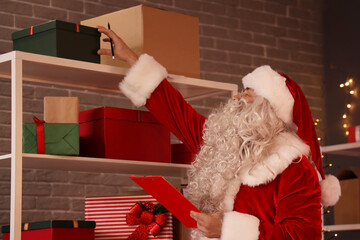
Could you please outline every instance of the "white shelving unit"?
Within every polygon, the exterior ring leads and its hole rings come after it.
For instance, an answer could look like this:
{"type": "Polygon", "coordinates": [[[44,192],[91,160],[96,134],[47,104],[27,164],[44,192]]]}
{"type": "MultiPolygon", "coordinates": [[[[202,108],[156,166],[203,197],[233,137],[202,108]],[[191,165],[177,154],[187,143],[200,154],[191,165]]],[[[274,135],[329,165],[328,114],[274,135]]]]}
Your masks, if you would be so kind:
{"type": "MultiPolygon", "coordinates": [[[[324,154],[328,154],[345,156],[356,157],[360,157],[360,142],[355,142],[351,143],[348,143],[340,144],[325,146],[321,147],[321,152],[324,154]]],[[[324,226],[324,231],[343,231],[360,230],[360,224],[344,224],[342,225],[328,225],[324,226]]]]}
{"type": "MultiPolygon", "coordinates": [[[[27,168],[98,172],[150,175],[172,176],[185,178],[189,165],[108,159],[103,159],[83,157],[60,156],[22,153],[22,116],[23,112],[22,103],[23,95],[22,90],[24,81],[40,83],[72,88],[77,88],[105,92],[121,93],[117,85],[126,73],[127,69],[110,66],[40,55],[22,52],[15,51],[0,55],[0,78],[11,79],[11,153],[0,157],[0,167],[11,167],[11,175],[10,240],[21,240],[22,187],[22,168],[27,168]]],[[[190,100],[228,93],[232,95],[237,94],[239,87],[235,84],[225,83],[189,78],[177,78],[169,81],[183,94],[185,99],[190,100]]]]}

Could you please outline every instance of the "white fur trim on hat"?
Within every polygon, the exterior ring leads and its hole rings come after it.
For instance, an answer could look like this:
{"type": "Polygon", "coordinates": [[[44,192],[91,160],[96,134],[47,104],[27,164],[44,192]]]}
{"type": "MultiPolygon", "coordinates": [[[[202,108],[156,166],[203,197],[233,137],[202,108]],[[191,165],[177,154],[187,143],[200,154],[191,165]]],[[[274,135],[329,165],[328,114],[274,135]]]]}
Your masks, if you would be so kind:
{"type": "Polygon", "coordinates": [[[285,82],[286,78],[285,78],[271,68],[271,67],[267,65],[256,68],[253,72],[246,75],[242,80],[244,88],[250,88],[254,89],[255,93],[267,99],[273,107],[277,114],[279,118],[283,120],[286,123],[292,126],[294,125],[292,120],[293,112],[294,99],[291,94],[285,82]]]}
{"type": "Polygon", "coordinates": [[[324,181],[323,179],[320,183],[321,187],[321,203],[325,206],[332,206],[336,204],[339,199],[341,195],[341,189],[339,180],[336,177],[332,175],[326,175],[324,181]]]}
{"type": "Polygon", "coordinates": [[[223,224],[222,227],[221,240],[257,240],[260,234],[259,225],[260,225],[260,221],[257,217],[247,214],[231,211],[233,212],[228,212],[224,214],[223,224]]]}
{"type": "Polygon", "coordinates": [[[119,89],[123,92],[125,96],[129,98],[135,106],[139,107],[145,105],[147,100],[151,94],[157,87],[162,81],[163,79],[167,77],[167,72],[165,68],[161,65],[152,57],[146,54],[142,54],[137,61],[134,66],[132,66],[123,81],[119,83],[119,89]]]}

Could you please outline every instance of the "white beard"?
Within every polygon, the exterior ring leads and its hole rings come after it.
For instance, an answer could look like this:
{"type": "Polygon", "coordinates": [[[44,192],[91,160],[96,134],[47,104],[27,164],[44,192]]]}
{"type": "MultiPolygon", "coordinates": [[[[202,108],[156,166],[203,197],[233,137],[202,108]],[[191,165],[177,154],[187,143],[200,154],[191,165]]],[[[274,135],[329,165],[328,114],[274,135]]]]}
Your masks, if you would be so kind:
{"type": "Polygon", "coordinates": [[[261,97],[257,97],[255,101],[249,104],[242,100],[238,101],[231,100],[225,105],[220,107],[211,114],[205,124],[203,139],[204,143],[200,151],[192,165],[189,172],[189,181],[188,190],[190,199],[202,212],[213,213],[220,213],[224,212],[224,208],[223,204],[225,192],[229,181],[236,179],[243,164],[253,164],[261,162],[267,155],[267,149],[270,145],[273,138],[283,131],[290,131],[288,127],[283,121],[279,119],[268,101],[261,97]]]}

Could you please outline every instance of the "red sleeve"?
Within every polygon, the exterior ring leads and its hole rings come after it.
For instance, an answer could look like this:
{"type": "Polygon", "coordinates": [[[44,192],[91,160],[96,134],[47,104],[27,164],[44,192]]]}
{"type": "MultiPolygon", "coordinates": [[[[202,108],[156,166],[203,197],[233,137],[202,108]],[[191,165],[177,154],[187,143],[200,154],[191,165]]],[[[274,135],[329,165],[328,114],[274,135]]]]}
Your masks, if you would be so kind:
{"type": "Polygon", "coordinates": [[[303,158],[301,162],[291,164],[280,176],[279,182],[278,199],[276,209],[276,214],[274,222],[262,221],[260,223],[260,240],[280,239],[303,240],[315,240],[322,239],[321,203],[320,205],[321,194],[320,187],[314,167],[310,164],[308,160],[303,158]],[[305,166],[303,168],[299,166],[299,165],[305,166]]]}
{"type": "Polygon", "coordinates": [[[197,112],[187,103],[179,92],[165,79],[164,79],[154,91],[146,102],[146,106],[153,115],[179,139],[190,148],[193,153],[197,153],[202,142],[202,138],[203,126],[206,118],[197,112]]]}

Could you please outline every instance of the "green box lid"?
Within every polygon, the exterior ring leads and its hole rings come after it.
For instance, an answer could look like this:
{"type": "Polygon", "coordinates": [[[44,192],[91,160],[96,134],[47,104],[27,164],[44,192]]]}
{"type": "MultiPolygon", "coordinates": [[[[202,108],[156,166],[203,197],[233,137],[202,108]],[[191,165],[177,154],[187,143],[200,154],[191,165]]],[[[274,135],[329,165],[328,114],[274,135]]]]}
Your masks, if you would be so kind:
{"type": "MultiPolygon", "coordinates": [[[[33,230],[51,228],[95,228],[97,222],[93,221],[85,221],[81,220],[77,221],[69,220],[50,220],[48,221],[44,221],[27,223],[23,223],[22,226],[22,231],[24,231],[24,226],[25,224],[29,225],[27,230],[33,230]]],[[[2,227],[2,233],[9,233],[10,231],[10,225],[7,225],[2,227]]]]}
{"type": "MultiPolygon", "coordinates": [[[[102,35],[98,32],[97,28],[94,28],[86,26],[73,23],[57,20],[52,20],[54,21],[47,22],[33,27],[33,35],[42,32],[54,29],[59,29],[71,31],[76,32],[77,25],[79,26],[80,33],[84,34],[95,35],[99,37],[102,35]]],[[[14,32],[12,34],[12,40],[14,40],[25,37],[30,35],[31,28],[29,28],[14,32]]]]}

